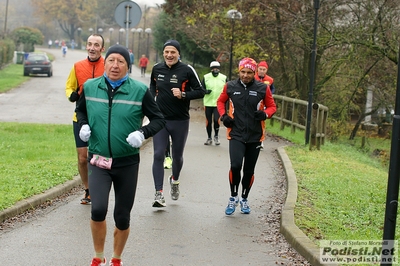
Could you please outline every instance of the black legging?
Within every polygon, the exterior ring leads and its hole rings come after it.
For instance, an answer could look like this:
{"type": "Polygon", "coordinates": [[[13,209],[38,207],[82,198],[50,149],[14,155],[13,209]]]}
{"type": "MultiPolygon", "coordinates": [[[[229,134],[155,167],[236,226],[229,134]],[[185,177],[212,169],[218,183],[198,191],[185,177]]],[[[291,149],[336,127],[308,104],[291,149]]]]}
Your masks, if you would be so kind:
{"type": "Polygon", "coordinates": [[[171,157],[171,150],[170,149],[171,145],[169,137],[168,140],[167,146],[165,152],[165,157],[171,157]]]}
{"type": "Polygon", "coordinates": [[[236,197],[238,194],[238,188],[241,180],[242,182],[242,198],[247,198],[250,190],[254,181],[254,173],[256,162],[257,162],[260,150],[259,147],[261,142],[251,143],[246,143],[232,139],[229,142],[229,150],[231,166],[229,173],[229,179],[231,194],[232,197],[236,197]],[[243,174],[243,178],[241,178],[241,173],[243,161],[244,161],[243,174]]]}
{"type": "Polygon", "coordinates": [[[153,137],[153,146],[154,152],[152,169],[155,188],[157,192],[163,189],[164,173],[164,166],[163,164],[165,156],[165,150],[168,144],[169,135],[171,138],[172,146],[171,144],[173,161],[172,164],[172,172],[174,180],[178,180],[180,175],[181,170],[183,166],[183,154],[188,134],[189,126],[189,120],[166,120],[166,124],[164,128],[155,135],[153,137]]]}
{"type": "Polygon", "coordinates": [[[144,76],[146,72],[147,67],[141,67],[141,75],[143,75],[144,76]]]}
{"type": "Polygon", "coordinates": [[[205,106],[204,108],[205,108],[206,125],[206,129],[208,137],[209,138],[211,138],[212,130],[212,120],[214,124],[214,130],[215,136],[218,136],[219,128],[220,127],[219,118],[220,117],[218,111],[216,107],[205,106]]]}
{"type": "Polygon", "coordinates": [[[115,226],[120,230],[125,230],[129,228],[130,224],[130,213],[133,206],[136,191],[138,176],[139,164],[130,165],[109,170],[103,169],[88,163],[89,182],[89,186],[91,201],[91,219],[98,222],[105,221],[109,202],[109,195],[112,184],[114,188],[115,199],[114,216],[115,226]]]}

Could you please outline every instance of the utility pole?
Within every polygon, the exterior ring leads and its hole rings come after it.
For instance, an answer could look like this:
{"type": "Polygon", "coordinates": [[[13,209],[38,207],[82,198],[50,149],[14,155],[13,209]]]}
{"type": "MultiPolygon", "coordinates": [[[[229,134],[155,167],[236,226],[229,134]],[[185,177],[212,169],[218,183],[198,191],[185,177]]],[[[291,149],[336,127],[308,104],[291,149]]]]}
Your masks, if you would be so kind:
{"type": "Polygon", "coordinates": [[[8,8],[9,0],[7,0],[6,3],[6,10],[5,15],[4,30],[4,38],[7,34],[7,22],[8,12],[8,8]]]}
{"type": "MultiPolygon", "coordinates": [[[[400,151],[399,147],[400,141],[400,75],[400,61],[400,48],[399,46],[398,66],[397,85],[395,105],[395,113],[393,118],[391,147],[388,179],[386,204],[384,224],[383,235],[383,248],[388,249],[395,248],[397,252],[397,247],[394,247],[396,224],[397,215],[398,207],[399,185],[400,173],[400,165],[398,161],[400,157],[400,151]]],[[[385,258],[392,259],[392,254],[388,254],[385,258]]],[[[383,263],[380,265],[392,265],[392,263],[388,264],[383,263]]]]}

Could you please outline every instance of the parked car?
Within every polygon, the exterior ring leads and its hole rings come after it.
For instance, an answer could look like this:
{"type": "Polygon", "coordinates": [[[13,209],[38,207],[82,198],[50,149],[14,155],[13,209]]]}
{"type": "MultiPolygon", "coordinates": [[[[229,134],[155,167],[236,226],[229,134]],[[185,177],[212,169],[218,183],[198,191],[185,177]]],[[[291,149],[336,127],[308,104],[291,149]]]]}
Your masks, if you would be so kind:
{"type": "Polygon", "coordinates": [[[53,74],[52,62],[51,62],[46,53],[29,53],[27,57],[25,58],[23,63],[24,71],[24,76],[28,76],[31,74],[47,74],[48,77],[51,77],[53,74]]]}

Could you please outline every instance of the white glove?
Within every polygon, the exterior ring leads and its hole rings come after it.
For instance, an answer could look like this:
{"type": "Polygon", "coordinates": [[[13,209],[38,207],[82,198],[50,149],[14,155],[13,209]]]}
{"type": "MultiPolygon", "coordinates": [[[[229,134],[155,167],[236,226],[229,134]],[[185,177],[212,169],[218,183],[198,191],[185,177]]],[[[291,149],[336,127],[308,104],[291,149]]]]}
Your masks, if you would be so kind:
{"type": "Polygon", "coordinates": [[[135,148],[139,148],[141,146],[144,139],[145,138],[142,132],[138,131],[133,131],[135,132],[130,133],[126,139],[126,140],[131,146],[135,148]]]}
{"type": "Polygon", "coordinates": [[[85,142],[89,142],[88,141],[91,135],[91,131],[89,126],[88,124],[84,124],[81,128],[79,134],[80,139],[85,142]]]}

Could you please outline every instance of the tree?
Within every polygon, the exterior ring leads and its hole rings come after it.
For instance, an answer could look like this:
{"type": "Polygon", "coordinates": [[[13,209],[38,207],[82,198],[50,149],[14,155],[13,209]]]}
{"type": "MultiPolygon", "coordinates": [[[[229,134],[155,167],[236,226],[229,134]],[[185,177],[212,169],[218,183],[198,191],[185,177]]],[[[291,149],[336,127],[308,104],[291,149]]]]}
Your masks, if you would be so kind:
{"type": "Polygon", "coordinates": [[[198,44],[194,40],[187,36],[184,32],[180,31],[176,31],[175,23],[172,23],[172,18],[164,12],[162,12],[155,23],[154,28],[152,33],[155,40],[153,45],[157,51],[162,51],[163,44],[169,39],[175,39],[179,41],[181,45],[181,56],[184,61],[192,61],[194,65],[195,61],[196,62],[203,65],[208,65],[210,61],[215,60],[216,56],[212,51],[208,50],[204,50],[200,49],[198,44]]]}
{"type": "Polygon", "coordinates": [[[11,34],[12,38],[14,41],[16,45],[16,47],[19,47],[22,43],[23,47],[24,52],[33,52],[34,50],[34,45],[36,44],[40,45],[43,44],[44,37],[41,32],[37,29],[28,27],[22,27],[15,29],[11,34]]]}
{"type": "Polygon", "coordinates": [[[74,39],[74,36],[77,29],[83,25],[94,20],[96,15],[95,11],[97,10],[97,1],[77,0],[66,0],[62,1],[46,0],[42,0],[40,1],[32,1],[32,5],[35,7],[35,11],[37,15],[39,15],[43,22],[50,22],[56,20],[60,27],[62,31],[68,35],[70,40],[74,39]]]}
{"type": "MultiPolygon", "coordinates": [[[[365,116],[364,104],[367,89],[372,85],[374,96],[373,111],[379,106],[393,106],[395,84],[398,43],[400,28],[400,8],[396,0],[320,0],[318,28],[316,67],[313,96],[314,101],[330,107],[330,119],[348,121],[352,115],[357,120],[365,116]]],[[[313,40],[313,26],[315,11],[312,0],[271,0],[267,2],[251,0],[244,1],[218,0],[193,1],[185,0],[167,0],[163,7],[168,17],[169,25],[174,24],[173,34],[185,36],[196,44],[196,48],[216,53],[229,50],[231,33],[230,21],[224,16],[229,9],[236,9],[242,13],[244,19],[236,22],[235,32],[234,59],[239,59],[244,56],[251,56],[258,61],[267,60],[270,66],[269,74],[275,78],[275,84],[280,94],[302,99],[308,99],[310,80],[310,63],[313,40]]]]}

